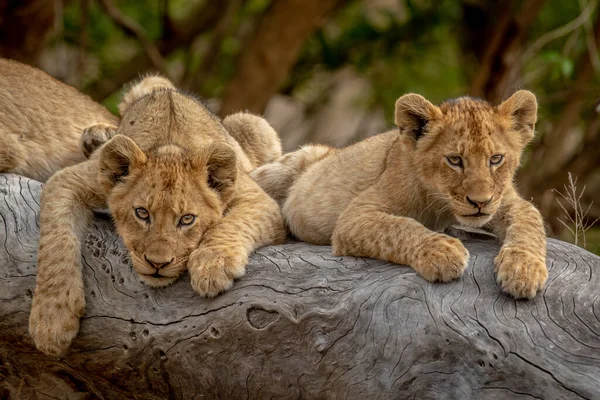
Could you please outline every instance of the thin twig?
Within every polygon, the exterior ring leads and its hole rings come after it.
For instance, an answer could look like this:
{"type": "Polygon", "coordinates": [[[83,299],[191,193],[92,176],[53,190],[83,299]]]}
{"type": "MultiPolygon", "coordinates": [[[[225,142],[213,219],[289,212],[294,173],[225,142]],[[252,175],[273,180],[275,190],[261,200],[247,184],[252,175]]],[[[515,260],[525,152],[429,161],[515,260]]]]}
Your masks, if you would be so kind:
{"type": "Polygon", "coordinates": [[[527,49],[520,58],[520,62],[524,63],[528,60],[544,46],[552,41],[570,33],[571,32],[579,28],[588,20],[595,10],[599,0],[591,0],[578,17],[568,23],[541,36],[531,45],[527,49]]]}
{"type": "Polygon", "coordinates": [[[574,30],[565,41],[565,43],[561,52],[563,57],[568,58],[572,57],[573,52],[576,48],[578,43],[579,43],[579,38],[581,34],[581,30],[574,30]]]}
{"type": "Polygon", "coordinates": [[[134,20],[125,15],[113,4],[112,0],[101,0],[101,3],[109,16],[120,26],[137,37],[145,51],[155,68],[164,75],[168,77],[166,64],[159,50],[152,42],[146,33],[146,31],[134,20]]]}
{"type": "MultiPolygon", "coordinates": [[[[591,63],[597,75],[600,71],[600,61],[599,57],[595,38],[593,33],[593,29],[590,18],[584,22],[584,28],[586,40],[586,43],[590,57],[591,63]]],[[[584,0],[579,0],[580,9],[583,11],[587,5],[584,0]]]]}

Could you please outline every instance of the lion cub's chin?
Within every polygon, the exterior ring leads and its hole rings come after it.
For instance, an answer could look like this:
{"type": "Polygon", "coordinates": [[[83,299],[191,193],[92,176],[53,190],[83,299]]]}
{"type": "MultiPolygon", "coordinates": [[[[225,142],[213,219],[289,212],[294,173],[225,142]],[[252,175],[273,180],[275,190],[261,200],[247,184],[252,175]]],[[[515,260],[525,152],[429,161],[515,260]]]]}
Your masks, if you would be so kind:
{"type": "Polygon", "coordinates": [[[494,214],[485,214],[487,215],[475,216],[464,216],[454,215],[458,223],[464,226],[475,228],[480,228],[490,221],[494,214]]]}
{"type": "Polygon", "coordinates": [[[162,277],[158,278],[150,275],[138,274],[140,280],[145,284],[152,287],[165,287],[170,285],[174,283],[179,277],[179,275],[172,277],[162,277]]]}

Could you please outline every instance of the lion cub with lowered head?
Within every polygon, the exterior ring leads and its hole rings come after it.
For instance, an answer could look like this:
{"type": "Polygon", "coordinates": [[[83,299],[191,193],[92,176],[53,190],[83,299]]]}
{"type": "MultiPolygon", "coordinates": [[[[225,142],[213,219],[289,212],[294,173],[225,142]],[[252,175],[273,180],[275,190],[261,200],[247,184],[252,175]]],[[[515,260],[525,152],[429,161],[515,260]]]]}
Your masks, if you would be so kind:
{"type": "Polygon", "coordinates": [[[429,281],[447,281],[460,277],[468,263],[469,253],[459,240],[438,232],[455,222],[472,227],[489,227],[504,243],[495,261],[497,280],[505,291],[518,298],[532,298],[544,285],[548,275],[545,262],[546,238],[542,219],[537,209],[518,195],[512,182],[524,146],[533,138],[537,112],[537,100],[531,92],[521,90],[496,107],[481,100],[461,98],[445,102],[437,107],[418,94],[407,94],[396,102],[395,121],[399,129],[378,135],[341,150],[320,146],[307,146],[253,172],[251,176],[281,204],[284,218],[291,232],[301,240],[317,244],[333,244],[333,254],[370,257],[409,265],[429,281]]]}
{"type": "Polygon", "coordinates": [[[29,330],[37,348],[48,354],[56,355],[64,353],[77,333],[85,305],[84,286],[81,269],[81,240],[95,208],[109,207],[118,231],[130,253],[133,265],[143,282],[156,287],[170,285],[187,267],[194,290],[204,296],[214,296],[232,286],[234,279],[244,274],[249,255],[256,247],[285,241],[285,229],[278,205],[247,174],[252,168],[281,156],[281,146],[276,133],[263,118],[239,112],[221,121],[195,99],[176,90],[167,79],[149,76],[131,89],[120,106],[122,119],[118,129],[104,123],[87,129],[86,136],[113,137],[85,162],[59,171],[45,185],[42,195],[37,284],[32,306],[29,330]]]}

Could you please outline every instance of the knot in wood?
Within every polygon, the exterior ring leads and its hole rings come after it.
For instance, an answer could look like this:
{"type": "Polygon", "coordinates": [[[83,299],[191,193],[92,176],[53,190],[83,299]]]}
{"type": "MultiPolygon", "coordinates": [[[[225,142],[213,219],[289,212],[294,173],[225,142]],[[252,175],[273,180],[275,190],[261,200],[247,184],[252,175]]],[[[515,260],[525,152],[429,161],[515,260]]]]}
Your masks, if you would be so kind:
{"type": "Polygon", "coordinates": [[[279,314],[277,311],[267,310],[260,307],[253,306],[248,309],[246,315],[248,322],[253,328],[258,330],[262,330],[266,328],[273,323],[279,319],[279,314]]]}

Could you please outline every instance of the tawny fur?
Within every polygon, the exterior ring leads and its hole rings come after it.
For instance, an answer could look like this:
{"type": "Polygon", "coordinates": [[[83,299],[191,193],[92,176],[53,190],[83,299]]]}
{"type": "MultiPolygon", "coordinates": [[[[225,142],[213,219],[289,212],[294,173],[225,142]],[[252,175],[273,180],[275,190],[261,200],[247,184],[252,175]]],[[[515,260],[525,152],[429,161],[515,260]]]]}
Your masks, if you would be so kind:
{"type": "Polygon", "coordinates": [[[287,198],[289,189],[299,176],[303,172],[311,165],[324,158],[334,153],[336,149],[323,145],[306,145],[297,151],[284,155],[274,162],[266,164],[250,173],[250,176],[273,198],[274,198],[281,207],[287,198]]]}
{"type": "Polygon", "coordinates": [[[85,127],[92,124],[102,123],[114,125],[118,123],[118,118],[88,97],[75,89],[54,79],[42,71],[14,61],[0,59],[0,173],[11,172],[41,181],[45,181],[58,170],[86,160],[80,149],[80,136],[85,127]]]}
{"type": "MultiPolygon", "coordinates": [[[[283,154],[279,136],[265,119],[253,114],[245,112],[239,112],[223,118],[222,124],[227,129],[229,136],[225,138],[228,144],[232,146],[239,156],[240,165],[243,171],[249,172],[264,164],[275,161],[283,154]]],[[[86,127],[81,136],[80,146],[85,157],[89,158],[91,154],[114,136],[116,127],[109,124],[97,124],[86,127]]],[[[176,89],[169,80],[160,76],[146,76],[141,82],[134,85],[126,92],[122,101],[119,106],[121,113],[142,97],[155,89],[164,88],[176,89]]]]}
{"type": "Polygon", "coordinates": [[[281,142],[278,135],[265,119],[249,113],[241,112],[224,117],[223,124],[239,144],[250,163],[249,171],[256,169],[258,166],[275,161],[281,156],[282,152],[281,142]],[[261,131],[261,135],[256,134],[261,131]]]}
{"type": "Polygon", "coordinates": [[[544,285],[548,276],[545,262],[546,239],[542,218],[537,209],[518,195],[512,181],[524,147],[533,138],[537,112],[537,103],[534,94],[520,90],[497,107],[485,102],[469,98],[460,98],[435,106],[419,95],[407,94],[396,102],[396,123],[399,129],[378,135],[341,150],[328,149],[323,146],[309,146],[282,157],[278,162],[263,166],[252,172],[252,177],[281,204],[284,218],[291,232],[299,239],[317,244],[332,244],[334,254],[371,257],[409,265],[429,281],[446,281],[460,277],[468,263],[469,253],[459,240],[438,232],[456,223],[473,227],[485,227],[495,232],[503,244],[495,263],[498,282],[505,291],[518,298],[532,298],[544,285]],[[490,162],[495,155],[504,156],[496,166],[490,162]],[[455,166],[450,163],[459,156],[463,165],[455,166]]]}
{"type": "Polygon", "coordinates": [[[124,117],[117,128],[102,124],[85,130],[88,138],[111,139],[86,162],[64,169],[53,176],[44,187],[41,204],[37,283],[30,319],[30,333],[38,349],[48,354],[56,355],[64,353],[78,332],[79,320],[85,309],[84,286],[81,271],[81,244],[83,235],[92,217],[92,208],[109,207],[118,231],[130,253],[134,268],[145,283],[157,287],[170,284],[187,268],[194,290],[203,296],[214,296],[232,286],[234,279],[244,274],[249,255],[256,247],[285,241],[285,229],[278,205],[246,173],[263,160],[274,159],[281,155],[277,134],[266,124],[249,114],[237,114],[228,118],[237,124],[223,123],[196,100],[175,90],[164,78],[150,77],[133,87],[120,107],[124,117]],[[242,132],[234,131],[244,120],[249,121],[242,132]],[[196,217],[192,224],[184,225],[190,215],[196,217]],[[233,137],[244,137],[246,142],[238,143],[233,137]],[[268,149],[259,149],[265,143],[272,143],[268,149]]]}

